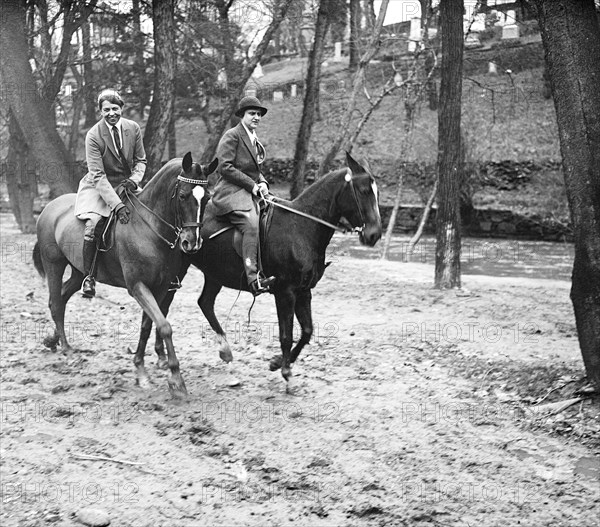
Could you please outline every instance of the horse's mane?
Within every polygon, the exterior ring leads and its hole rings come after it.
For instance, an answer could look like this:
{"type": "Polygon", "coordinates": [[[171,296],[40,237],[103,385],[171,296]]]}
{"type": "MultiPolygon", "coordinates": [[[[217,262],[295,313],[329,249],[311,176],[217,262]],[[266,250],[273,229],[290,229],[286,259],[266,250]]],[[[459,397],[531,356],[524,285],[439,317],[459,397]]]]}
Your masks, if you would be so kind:
{"type": "MultiPolygon", "coordinates": [[[[170,160],[161,167],[152,178],[147,182],[139,196],[140,197],[149,196],[156,187],[162,182],[163,178],[167,178],[175,184],[176,179],[173,175],[181,169],[181,158],[176,158],[170,160]]],[[[167,184],[167,188],[170,188],[171,184],[167,184]]]]}
{"type": "Polygon", "coordinates": [[[293,200],[289,201],[289,203],[294,203],[301,202],[307,198],[313,195],[315,192],[322,191],[322,187],[324,187],[330,184],[337,178],[346,173],[347,169],[346,168],[342,168],[329,172],[320,178],[316,180],[308,186],[293,200]]]}

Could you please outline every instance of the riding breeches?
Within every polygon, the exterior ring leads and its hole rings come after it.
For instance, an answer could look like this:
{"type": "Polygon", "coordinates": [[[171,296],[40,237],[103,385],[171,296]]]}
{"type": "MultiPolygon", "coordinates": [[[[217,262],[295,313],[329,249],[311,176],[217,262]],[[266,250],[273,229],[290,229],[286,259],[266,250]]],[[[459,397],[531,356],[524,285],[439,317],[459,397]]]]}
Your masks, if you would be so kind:
{"type": "Polygon", "coordinates": [[[80,218],[85,221],[84,238],[91,241],[95,240],[95,231],[97,226],[99,222],[103,217],[101,214],[90,212],[85,214],[85,218],[80,218]]]}
{"type": "Polygon", "coordinates": [[[258,267],[259,235],[259,211],[257,202],[253,202],[253,208],[247,211],[231,211],[226,216],[229,222],[233,224],[242,234],[242,256],[248,284],[250,284],[257,279],[258,267]]]}

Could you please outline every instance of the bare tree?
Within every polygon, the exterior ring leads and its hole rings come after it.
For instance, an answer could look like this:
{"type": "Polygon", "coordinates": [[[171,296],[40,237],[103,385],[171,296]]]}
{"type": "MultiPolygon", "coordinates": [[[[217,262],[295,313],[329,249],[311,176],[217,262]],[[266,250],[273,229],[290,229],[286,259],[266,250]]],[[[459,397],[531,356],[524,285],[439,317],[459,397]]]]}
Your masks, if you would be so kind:
{"type": "MultiPolygon", "coordinates": [[[[379,48],[381,32],[387,9],[390,0],[382,0],[374,29],[369,43],[359,62],[358,68],[353,78],[353,85],[352,92],[345,109],[341,121],[338,134],[320,163],[318,174],[322,177],[328,170],[340,149],[346,142],[346,150],[351,150],[351,144],[348,140],[352,134],[351,129],[351,125],[358,98],[365,85],[365,72],[369,63],[376,53],[379,48]]],[[[384,96],[390,93],[390,88],[393,89],[391,85],[387,85],[383,90],[384,96]]],[[[361,120],[363,124],[367,121],[361,120]]]]}
{"type": "Polygon", "coordinates": [[[358,67],[360,55],[361,22],[361,5],[360,0],[350,0],[350,29],[349,52],[349,67],[351,71],[355,71],[358,67]]]}
{"type": "Polygon", "coordinates": [[[309,143],[313,126],[320,82],[320,75],[326,35],[331,21],[331,15],[340,0],[320,0],[315,29],[315,38],[309,56],[302,116],[296,140],[290,195],[292,199],[302,192],[305,184],[305,172],[309,143]]]}
{"type": "Polygon", "coordinates": [[[175,93],[176,54],[174,36],[174,11],[176,0],[152,0],[152,13],[154,36],[154,85],[152,101],[149,115],[144,134],[144,146],[146,151],[147,163],[146,171],[143,181],[147,182],[162,166],[162,158],[167,141],[169,125],[174,108],[173,101],[175,93]]]}
{"type": "Polygon", "coordinates": [[[461,241],[460,228],[460,202],[459,193],[461,177],[461,117],[463,38],[463,22],[464,0],[441,0],[440,5],[442,40],[440,106],[438,117],[438,176],[439,180],[437,198],[435,277],[434,284],[436,288],[453,288],[461,286],[460,260],[461,241]]]}
{"type": "MultiPolygon", "coordinates": [[[[33,158],[36,169],[42,180],[50,186],[51,194],[55,196],[75,190],[78,177],[71,157],[55,128],[52,104],[59,89],[66,66],[71,36],[64,36],[61,52],[56,62],[56,69],[43,88],[39,91],[30,65],[27,38],[27,29],[25,15],[26,2],[22,0],[7,0],[1,5],[2,12],[0,19],[0,43],[2,50],[0,57],[2,92],[25,142],[29,145],[28,154],[33,158]]],[[[65,22],[64,32],[75,31],[72,24],[65,22]]],[[[10,169],[7,175],[11,177],[10,169]]]]}
{"type": "Polygon", "coordinates": [[[600,75],[600,30],[594,0],[556,0],[552,2],[532,0],[537,9],[558,125],[565,181],[575,237],[575,256],[572,277],[571,299],[573,304],[581,352],[589,381],[600,391],[600,91],[597,86],[600,75]]]}
{"type": "Polygon", "coordinates": [[[218,8],[219,22],[222,38],[222,49],[225,59],[225,69],[229,85],[226,94],[223,109],[217,121],[212,128],[212,132],[201,158],[201,162],[208,162],[214,157],[219,141],[234,113],[238,102],[242,95],[245,85],[266,51],[270,42],[294,0],[275,0],[271,12],[271,20],[252,56],[248,57],[240,69],[234,60],[235,42],[229,18],[229,10],[233,4],[232,0],[215,0],[215,4],[218,8]]]}

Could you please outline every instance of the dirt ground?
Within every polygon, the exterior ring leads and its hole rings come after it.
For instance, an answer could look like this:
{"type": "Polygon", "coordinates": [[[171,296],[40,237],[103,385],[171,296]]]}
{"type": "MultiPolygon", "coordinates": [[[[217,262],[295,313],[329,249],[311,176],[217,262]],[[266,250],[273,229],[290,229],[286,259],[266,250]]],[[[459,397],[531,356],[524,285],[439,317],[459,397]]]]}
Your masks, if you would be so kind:
{"type": "Polygon", "coordinates": [[[9,214],[2,214],[1,300],[2,304],[1,403],[2,512],[0,522],[3,526],[77,525],[76,515],[94,512],[109,517],[113,526],[367,526],[593,526],[600,512],[599,400],[576,395],[583,375],[567,281],[463,276],[463,290],[444,292],[432,289],[432,265],[357,259],[337,254],[314,293],[315,338],[294,367],[294,387],[288,394],[279,372],[268,372],[268,360],[278,349],[274,300],[267,294],[258,298],[249,316],[250,294],[226,291],[218,298],[217,313],[227,330],[235,355],[232,372],[219,360],[211,332],[195,304],[203,281],[200,271],[190,272],[171,309],[175,345],[190,395],[186,404],[170,400],[165,371],[156,368],[152,348],[147,357],[154,388],[146,392],[135,386],[132,359],[126,348],[136,343],[141,311],[125,291],[99,284],[98,297],[90,302],[75,296],[66,310],[71,343],[79,349],[74,362],[43,348],[42,339],[52,331],[47,303],[47,288],[30,263],[35,236],[20,235],[9,214]],[[561,412],[558,402],[574,398],[581,399],[561,412]]]}

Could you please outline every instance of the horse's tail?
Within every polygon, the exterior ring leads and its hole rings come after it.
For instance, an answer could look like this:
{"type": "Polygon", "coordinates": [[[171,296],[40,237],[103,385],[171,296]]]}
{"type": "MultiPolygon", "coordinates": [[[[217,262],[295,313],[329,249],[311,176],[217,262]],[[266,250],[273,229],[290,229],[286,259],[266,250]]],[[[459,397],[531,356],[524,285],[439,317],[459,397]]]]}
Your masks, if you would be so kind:
{"type": "Polygon", "coordinates": [[[36,269],[43,279],[46,275],[41,256],[41,251],[39,241],[35,243],[33,251],[33,262],[36,269]]]}

